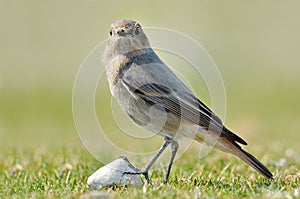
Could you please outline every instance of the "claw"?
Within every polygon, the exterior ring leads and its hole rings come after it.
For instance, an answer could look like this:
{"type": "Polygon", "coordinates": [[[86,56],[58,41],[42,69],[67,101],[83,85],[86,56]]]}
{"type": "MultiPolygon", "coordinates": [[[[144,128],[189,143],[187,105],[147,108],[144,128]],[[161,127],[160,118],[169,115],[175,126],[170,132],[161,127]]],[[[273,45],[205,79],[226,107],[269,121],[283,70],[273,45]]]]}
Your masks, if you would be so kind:
{"type": "Polygon", "coordinates": [[[146,180],[149,185],[151,184],[148,173],[148,171],[145,171],[141,174],[143,174],[146,180]]]}
{"type": "Polygon", "coordinates": [[[137,171],[135,172],[124,172],[122,176],[127,175],[141,175],[142,174],[145,178],[148,184],[151,184],[148,173],[148,171],[137,171]]]}
{"type": "Polygon", "coordinates": [[[178,148],[178,142],[170,139],[171,138],[165,137],[165,142],[163,145],[150,162],[146,167],[144,171],[139,170],[139,169],[133,172],[125,172],[124,171],[123,176],[127,174],[132,175],[136,175],[140,174],[144,175],[145,178],[148,184],[151,184],[148,173],[149,170],[158,158],[166,148],[169,144],[172,144],[172,152],[171,157],[168,168],[167,173],[165,179],[166,183],[168,180],[168,179],[173,162],[174,159],[178,148]]]}

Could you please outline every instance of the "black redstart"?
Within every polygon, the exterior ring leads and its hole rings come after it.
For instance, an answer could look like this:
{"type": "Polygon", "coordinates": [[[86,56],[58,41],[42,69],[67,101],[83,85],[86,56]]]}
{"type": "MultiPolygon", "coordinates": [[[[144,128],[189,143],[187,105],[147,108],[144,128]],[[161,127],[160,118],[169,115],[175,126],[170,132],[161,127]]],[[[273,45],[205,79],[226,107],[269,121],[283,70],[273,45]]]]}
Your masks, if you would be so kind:
{"type": "Polygon", "coordinates": [[[147,37],[138,22],[131,20],[119,20],[112,24],[111,26],[109,39],[103,55],[103,61],[106,66],[106,72],[111,92],[116,99],[123,111],[137,124],[164,137],[165,142],[158,152],[153,158],[143,171],[129,174],[143,174],[149,183],[148,171],[167,146],[171,143],[172,153],[165,179],[167,181],[178,146],[178,139],[182,136],[191,138],[237,156],[267,178],[272,178],[272,173],[252,155],[242,149],[239,144],[247,145],[244,140],[225,127],[220,119],[204,104],[193,93],[171,70],[157,55],[151,47],[147,37]]]}

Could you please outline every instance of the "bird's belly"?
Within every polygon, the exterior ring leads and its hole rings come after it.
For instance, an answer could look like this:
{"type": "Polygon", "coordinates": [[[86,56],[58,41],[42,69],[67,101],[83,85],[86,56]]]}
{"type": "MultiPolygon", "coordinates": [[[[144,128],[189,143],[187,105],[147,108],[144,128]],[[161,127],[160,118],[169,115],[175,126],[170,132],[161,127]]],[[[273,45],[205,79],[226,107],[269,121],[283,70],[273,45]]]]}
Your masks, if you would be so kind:
{"type": "Polygon", "coordinates": [[[168,112],[160,106],[156,104],[152,104],[144,100],[139,97],[136,97],[125,88],[120,86],[114,88],[114,94],[113,94],[121,108],[135,123],[148,130],[156,134],[173,138],[175,137],[180,125],[181,119],[172,113],[168,112]]]}

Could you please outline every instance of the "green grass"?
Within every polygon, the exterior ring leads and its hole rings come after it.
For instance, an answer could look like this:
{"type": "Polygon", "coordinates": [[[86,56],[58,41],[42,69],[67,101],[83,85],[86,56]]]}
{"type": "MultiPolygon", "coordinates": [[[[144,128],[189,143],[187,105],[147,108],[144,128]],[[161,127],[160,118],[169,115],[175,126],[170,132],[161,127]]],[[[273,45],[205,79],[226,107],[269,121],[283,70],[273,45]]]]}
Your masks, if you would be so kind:
{"type": "MultiPolygon", "coordinates": [[[[152,186],[136,187],[111,187],[100,190],[111,197],[130,198],[239,198],[300,198],[300,162],[299,139],[298,106],[293,106],[297,103],[286,103],[285,107],[275,108],[278,103],[269,99],[274,99],[275,92],[269,90],[269,94],[260,95],[260,99],[255,101],[251,106],[247,106],[248,99],[245,91],[241,89],[232,94],[229,89],[228,114],[226,118],[226,124],[248,141],[249,145],[245,149],[252,153],[268,167],[274,175],[274,180],[267,180],[240,160],[232,156],[219,151],[214,151],[203,159],[199,158],[198,153],[201,147],[196,144],[177,160],[172,167],[169,184],[163,184],[164,170],[150,170],[152,186]],[[288,162],[281,169],[268,164],[279,160],[284,157],[288,162]],[[243,97],[239,100],[232,98],[243,92],[243,97]],[[282,124],[287,124],[283,128],[282,124]]],[[[94,189],[87,188],[86,183],[88,176],[104,165],[89,154],[80,141],[72,119],[71,100],[71,90],[40,89],[27,92],[28,100],[24,100],[23,96],[19,93],[5,89],[0,99],[1,110],[0,121],[1,138],[0,155],[0,198],[78,198],[84,194],[93,193],[94,189]]],[[[120,139],[118,128],[112,126],[113,120],[110,115],[104,114],[100,106],[96,107],[99,118],[103,117],[102,122],[113,141],[122,141],[122,148],[141,152],[148,151],[150,147],[157,147],[159,143],[140,145],[139,144],[131,145],[127,137],[120,139]]],[[[145,166],[147,162],[147,156],[140,159],[129,158],[133,164],[145,166]]],[[[110,97],[98,99],[101,106],[109,106],[110,97]]],[[[111,161],[117,158],[113,151],[106,150],[107,158],[111,161]]],[[[300,98],[298,93],[290,93],[294,100],[300,98]]],[[[278,96],[284,101],[288,102],[289,97],[278,96]]],[[[167,159],[160,159],[158,164],[166,163],[167,159]]],[[[290,94],[286,91],[286,95],[290,94]]]]}
{"type": "MultiPolygon", "coordinates": [[[[225,84],[227,99],[227,107],[225,124],[250,144],[245,148],[270,168],[274,176],[274,180],[266,180],[244,163],[236,158],[215,150],[203,159],[199,159],[198,154],[200,146],[195,146],[176,161],[171,172],[169,185],[162,183],[165,170],[150,171],[153,186],[139,187],[120,187],[116,186],[100,190],[112,197],[131,198],[300,198],[300,150],[299,145],[300,135],[299,48],[300,44],[299,1],[250,1],[246,2],[235,0],[231,2],[211,1],[177,1],[149,1],[108,3],[103,1],[72,1],[71,7],[69,1],[54,0],[49,2],[37,1],[2,1],[0,8],[1,33],[0,41],[0,198],[76,198],[95,191],[85,186],[88,176],[103,165],[90,154],[80,142],[72,116],[72,88],[79,65],[94,46],[108,37],[109,25],[117,19],[130,18],[140,21],[143,26],[171,28],[187,34],[203,45],[217,64],[225,84]],[[287,164],[281,168],[276,168],[267,163],[279,161],[282,157],[287,159],[287,164]]],[[[111,113],[105,111],[110,105],[110,96],[106,82],[105,92],[96,94],[96,112],[112,141],[125,149],[142,152],[160,144],[150,139],[144,140],[146,144],[131,144],[126,136],[115,126],[111,113]]],[[[167,62],[182,69],[183,74],[189,80],[199,97],[209,105],[210,98],[202,81],[177,61],[167,62]]],[[[139,160],[129,157],[133,164],[146,166],[148,157],[141,156],[139,160]]],[[[112,150],[98,151],[102,154],[106,151],[107,158],[111,161],[117,158],[112,150]]],[[[93,140],[101,145],[100,140],[93,140]]],[[[163,164],[161,159],[158,164],[163,164]]]]}
{"type": "MultiPolygon", "coordinates": [[[[191,150],[176,161],[172,170],[168,185],[163,183],[164,170],[150,171],[152,183],[153,185],[141,187],[121,187],[117,186],[101,189],[111,197],[138,198],[142,196],[146,198],[236,198],[244,197],[259,198],[298,198],[300,189],[299,186],[300,181],[299,164],[296,156],[290,155],[288,156],[283,153],[272,154],[262,160],[266,162],[284,157],[288,159],[288,164],[281,168],[269,167],[274,174],[274,180],[267,180],[236,158],[222,153],[214,151],[203,159],[198,159],[196,147],[191,150]]],[[[74,146],[69,147],[59,147],[55,149],[42,147],[24,150],[12,149],[1,154],[0,171],[1,169],[0,195],[4,198],[77,198],[85,193],[89,193],[95,191],[86,186],[87,177],[94,171],[102,165],[90,155],[81,147],[74,146]]],[[[263,154],[261,151],[255,154],[263,154]]]]}

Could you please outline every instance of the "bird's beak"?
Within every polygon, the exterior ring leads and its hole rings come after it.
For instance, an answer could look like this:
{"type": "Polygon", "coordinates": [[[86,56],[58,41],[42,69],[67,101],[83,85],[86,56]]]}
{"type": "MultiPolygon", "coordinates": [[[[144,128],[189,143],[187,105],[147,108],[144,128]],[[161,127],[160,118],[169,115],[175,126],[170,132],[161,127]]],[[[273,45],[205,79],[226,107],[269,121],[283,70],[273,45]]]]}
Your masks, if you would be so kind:
{"type": "Polygon", "coordinates": [[[126,34],[124,29],[120,28],[122,29],[117,30],[117,34],[120,36],[125,36],[125,34],[126,34]]]}

